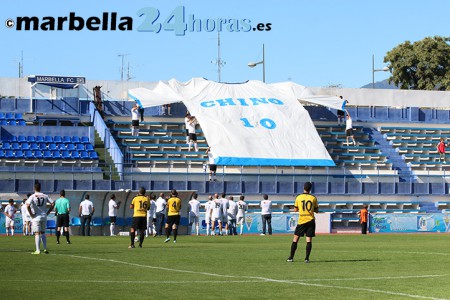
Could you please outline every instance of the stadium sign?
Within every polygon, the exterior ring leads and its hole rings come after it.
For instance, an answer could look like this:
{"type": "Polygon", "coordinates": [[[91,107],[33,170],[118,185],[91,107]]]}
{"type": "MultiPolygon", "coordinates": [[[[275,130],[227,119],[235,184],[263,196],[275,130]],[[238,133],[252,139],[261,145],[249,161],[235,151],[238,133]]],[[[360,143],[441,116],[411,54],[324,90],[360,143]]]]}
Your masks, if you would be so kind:
{"type": "Polygon", "coordinates": [[[28,82],[34,83],[53,84],[75,84],[73,85],[81,84],[85,84],[86,80],[85,81],[85,77],[77,77],[57,76],[35,75],[28,77],[28,82]]]}

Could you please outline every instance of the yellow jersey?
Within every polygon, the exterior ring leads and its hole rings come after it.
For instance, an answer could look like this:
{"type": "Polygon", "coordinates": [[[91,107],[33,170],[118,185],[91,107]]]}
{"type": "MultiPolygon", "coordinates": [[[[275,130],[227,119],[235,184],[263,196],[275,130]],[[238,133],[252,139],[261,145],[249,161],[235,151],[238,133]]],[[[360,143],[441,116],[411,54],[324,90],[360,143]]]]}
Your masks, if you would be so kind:
{"type": "Polygon", "coordinates": [[[167,202],[168,212],[168,216],[180,215],[181,205],[181,200],[177,197],[171,197],[167,202]]]}
{"type": "Polygon", "coordinates": [[[131,204],[132,205],[134,206],[134,212],[133,217],[146,217],[147,215],[147,211],[150,206],[150,202],[147,196],[137,195],[139,196],[134,197],[131,204]]]}
{"type": "Polygon", "coordinates": [[[318,212],[318,203],[316,197],[310,194],[304,193],[297,196],[295,202],[294,207],[298,209],[299,213],[299,217],[298,222],[299,225],[306,223],[312,220],[314,220],[314,212],[318,212]]]}

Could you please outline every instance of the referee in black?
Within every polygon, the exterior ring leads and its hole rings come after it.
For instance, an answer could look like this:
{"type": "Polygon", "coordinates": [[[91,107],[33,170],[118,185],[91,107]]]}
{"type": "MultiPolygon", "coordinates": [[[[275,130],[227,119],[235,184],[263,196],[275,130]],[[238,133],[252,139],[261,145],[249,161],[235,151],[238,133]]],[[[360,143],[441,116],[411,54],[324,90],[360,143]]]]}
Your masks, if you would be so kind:
{"type": "Polygon", "coordinates": [[[57,199],[55,203],[55,211],[57,216],[57,220],[56,224],[57,228],[56,235],[57,240],[57,244],[60,244],[60,240],[61,230],[62,226],[64,229],[64,235],[66,236],[67,244],[71,244],[69,236],[69,214],[71,209],[70,206],[70,201],[66,198],[65,197],[65,190],[61,190],[60,193],[60,198],[57,199]]]}

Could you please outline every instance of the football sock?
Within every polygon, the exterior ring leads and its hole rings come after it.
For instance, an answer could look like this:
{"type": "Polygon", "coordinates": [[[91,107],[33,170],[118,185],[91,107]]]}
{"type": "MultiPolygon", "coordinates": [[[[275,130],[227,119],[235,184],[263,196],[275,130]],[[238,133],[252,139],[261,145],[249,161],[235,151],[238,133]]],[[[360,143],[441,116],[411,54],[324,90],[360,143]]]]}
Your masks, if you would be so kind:
{"type": "Polygon", "coordinates": [[[199,235],[199,226],[197,223],[196,228],[196,234],[199,235]]]}
{"type": "Polygon", "coordinates": [[[305,260],[309,260],[309,257],[311,252],[312,246],[312,242],[307,242],[306,245],[306,253],[305,260]]]}
{"type": "Polygon", "coordinates": [[[139,246],[142,246],[143,241],[145,237],[145,232],[143,231],[141,231],[140,234],[139,246]]]}
{"type": "Polygon", "coordinates": [[[130,233],[131,245],[134,245],[135,235],[135,231],[131,232],[130,233]]]}
{"type": "Polygon", "coordinates": [[[297,242],[292,242],[291,247],[291,251],[290,256],[289,258],[293,259],[297,248],[297,242]]]}
{"type": "Polygon", "coordinates": [[[241,223],[240,228],[240,233],[242,236],[243,230],[243,226],[241,223]]]}
{"type": "Polygon", "coordinates": [[[178,239],[177,238],[177,232],[178,230],[177,229],[173,229],[174,240],[178,239]]]}
{"type": "Polygon", "coordinates": [[[66,237],[66,241],[70,243],[69,231],[65,231],[64,233],[66,237]]]}
{"type": "Polygon", "coordinates": [[[61,233],[59,232],[61,231],[56,231],[55,235],[56,235],[57,242],[59,242],[61,233]]]}
{"type": "Polygon", "coordinates": [[[42,243],[43,243],[44,250],[47,249],[46,244],[47,240],[46,242],[46,236],[44,232],[43,234],[41,234],[42,243]]]}
{"type": "Polygon", "coordinates": [[[39,253],[40,249],[40,235],[36,234],[35,237],[35,239],[36,251],[38,251],[39,253]]]}
{"type": "Polygon", "coordinates": [[[166,236],[168,239],[170,235],[170,233],[169,228],[165,228],[166,236]]]}
{"type": "Polygon", "coordinates": [[[12,228],[11,231],[11,236],[14,236],[14,228],[12,228]]]}
{"type": "Polygon", "coordinates": [[[113,235],[114,233],[114,228],[115,230],[114,226],[115,228],[114,224],[111,224],[110,227],[110,235],[113,235]]]}
{"type": "Polygon", "coordinates": [[[198,144],[196,143],[194,143],[194,148],[197,153],[199,151],[198,146],[198,144]]]}
{"type": "Polygon", "coordinates": [[[192,146],[192,142],[190,140],[188,144],[189,145],[188,150],[189,151],[191,151],[192,146]]]}
{"type": "Polygon", "coordinates": [[[210,231],[210,226],[211,225],[207,224],[206,229],[206,235],[209,235],[210,231]]]}

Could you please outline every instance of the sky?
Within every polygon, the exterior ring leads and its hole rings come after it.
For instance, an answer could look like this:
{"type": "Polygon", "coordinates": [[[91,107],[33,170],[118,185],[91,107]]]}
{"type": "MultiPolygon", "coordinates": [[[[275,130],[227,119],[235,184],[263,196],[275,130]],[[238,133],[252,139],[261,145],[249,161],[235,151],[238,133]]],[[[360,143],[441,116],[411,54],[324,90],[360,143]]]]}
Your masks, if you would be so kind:
{"type": "MultiPolygon", "coordinates": [[[[221,71],[221,82],[243,82],[247,80],[263,80],[262,64],[250,69],[247,63],[262,61],[262,49],[264,44],[265,75],[267,83],[290,81],[307,86],[321,87],[335,85],[350,88],[357,88],[372,82],[372,55],[375,55],[375,69],[384,68],[383,58],[388,51],[407,40],[414,42],[429,36],[449,36],[450,22],[448,16],[450,1],[440,0],[419,1],[415,0],[386,0],[372,1],[350,0],[277,0],[180,1],[168,0],[161,1],[88,0],[17,0],[2,2],[0,32],[2,39],[0,62],[0,77],[18,77],[21,58],[23,52],[23,75],[37,75],[83,76],[88,80],[120,80],[123,73],[124,80],[139,81],[177,80],[186,81],[196,76],[218,81],[217,64],[218,50],[217,41],[219,24],[222,24],[220,35],[221,60],[225,62],[221,71]],[[121,17],[131,17],[131,30],[89,30],[69,31],[68,21],[63,24],[62,30],[18,30],[17,17],[38,17],[40,26],[45,21],[44,17],[68,17],[71,12],[85,21],[91,17],[102,17],[103,13],[117,13],[118,23],[121,17]],[[201,21],[200,31],[191,31],[192,19],[201,21]],[[251,30],[259,23],[270,24],[270,30],[251,30]],[[168,29],[177,25],[179,36],[168,29]],[[12,28],[7,27],[8,18],[15,22],[12,28]],[[174,13],[174,17],[166,25],[165,20],[174,13]],[[154,31],[162,23],[160,32],[154,31]],[[241,30],[236,33],[237,23],[241,30]],[[183,22],[188,30],[183,31],[183,22]]],[[[389,73],[376,72],[375,82],[388,78],[389,73]]]]}

